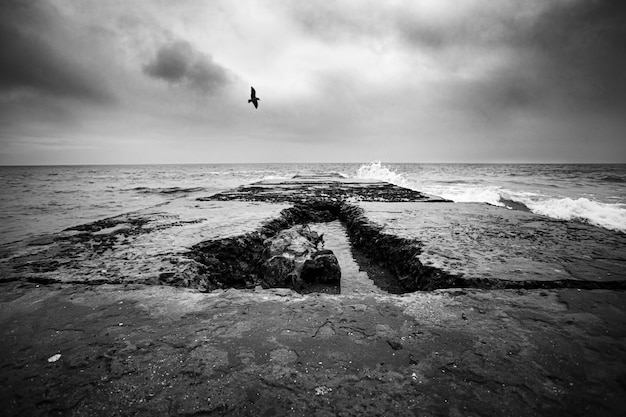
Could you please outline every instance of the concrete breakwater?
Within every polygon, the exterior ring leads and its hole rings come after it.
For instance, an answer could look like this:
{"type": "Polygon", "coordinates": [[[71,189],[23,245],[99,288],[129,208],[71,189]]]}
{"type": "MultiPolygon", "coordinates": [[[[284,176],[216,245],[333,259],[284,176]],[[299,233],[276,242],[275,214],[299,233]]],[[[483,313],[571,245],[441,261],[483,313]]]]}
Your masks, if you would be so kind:
{"type": "Polygon", "coordinates": [[[558,221],[523,211],[509,210],[484,204],[456,203],[379,181],[367,181],[320,175],[277,181],[264,181],[192,201],[183,200],[75,227],[55,235],[45,236],[4,248],[5,256],[0,262],[3,280],[25,280],[33,282],[122,283],[166,284],[210,291],[219,288],[287,287],[306,292],[315,287],[324,292],[320,280],[329,284],[328,291],[341,292],[340,270],[333,259],[332,249],[313,230],[331,222],[339,222],[349,240],[350,258],[357,251],[361,270],[372,267],[379,285],[397,293],[444,288],[592,288],[621,289],[626,288],[626,238],[623,234],[580,223],[558,221]],[[268,255],[272,240],[282,233],[282,254],[268,255]],[[308,285],[300,277],[301,269],[307,261],[308,285]],[[307,248],[288,248],[290,241],[301,246],[305,241],[307,248]],[[284,242],[288,229],[293,236],[284,242]],[[316,264],[313,256],[321,256],[316,264]]]}
{"type": "Polygon", "coordinates": [[[525,212],[478,204],[459,204],[377,181],[358,181],[327,175],[257,183],[198,199],[183,199],[0,247],[0,377],[4,388],[0,394],[5,415],[344,415],[348,416],[387,415],[499,415],[621,415],[626,405],[626,294],[626,236],[577,222],[562,222],[525,212]]]}
{"type": "MultiPolygon", "coordinates": [[[[260,253],[263,241],[284,228],[339,220],[344,225],[352,245],[388,272],[384,275],[389,286],[399,286],[402,292],[460,287],[489,288],[626,288],[626,272],[623,268],[626,258],[620,249],[626,247],[626,238],[621,234],[582,224],[556,221],[524,211],[507,210],[482,204],[453,204],[438,197],[426,195],[389,184],[320,176],[280,181],[265,181],[200,200],[228,200],[292,203],[293,207],[283,210],[278,218],[265,225],[257,234],[238,237],[236,241],[248,247],[247,253],[260,253]]],[[[213,284],[220,286],[238,286],[232,279],[249,273],[249,286],[260,279],[251,270],[236,272],[239,258],[229,264],[227,277],[222,281],[218,277],[213,284]]],[[[192,250],[199,255],[194,259],[206,264],[204,253],[232,252],[230,238],[222,249],[214,242],[197,245],[192,250]]],[[[212,263],[220,263],[216,257],[211,257],[212,263]]],[[[245,280],[239,279],[240,288],[245,280]]]]}

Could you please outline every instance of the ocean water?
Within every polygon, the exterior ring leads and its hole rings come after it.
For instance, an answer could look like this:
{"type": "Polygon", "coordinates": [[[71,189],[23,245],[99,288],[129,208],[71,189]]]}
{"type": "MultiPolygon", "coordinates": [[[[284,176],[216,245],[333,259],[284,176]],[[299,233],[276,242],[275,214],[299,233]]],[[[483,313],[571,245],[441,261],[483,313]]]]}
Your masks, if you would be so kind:
{"type": "Polygon", "coordinates": [[[608,165],[464,164],[390,164],[373,162],[364,164],[230,164],[184,165],[56,166],[0,167],[0,244],[56,232],[69,227],[152,206],[179,198],[194,199],[267,178],[288,178],[297,174],[336,172],[348,177],[381,179],[398,185],[441,196],[457,202],[483,202],[509,208],[522,209],[559,219],[584,222],[609,229],[626,232],[626,164],[608,165]]]}

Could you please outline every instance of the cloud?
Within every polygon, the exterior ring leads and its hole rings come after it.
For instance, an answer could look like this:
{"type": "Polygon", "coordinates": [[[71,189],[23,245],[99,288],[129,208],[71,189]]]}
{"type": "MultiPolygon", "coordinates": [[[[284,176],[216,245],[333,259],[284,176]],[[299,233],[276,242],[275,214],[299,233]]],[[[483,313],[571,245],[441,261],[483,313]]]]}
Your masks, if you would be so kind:
{"type": "Polygon", "coordinates": [[[448,85],[497,111],[507,110],[540,109],[559,107],[565,110],[626,108],[626,51],[623,46],[626,42],[626,4],[609,0],[588,1],[580,0],[553,0],[538,2],[504,2],[497,8],[479,8],[480,2],[472,2],[473,6],[454,13],[446,13],[445,18],[435,19],[430,16],[406,13],[399,19],[398,32],[407,45],[424,53],[436,56],[450,71],[463,75],[448,85]]]}
{"type": "Polygon", "coordinates": [[[198,88],[207,92],[213,92],[230,83],[231,76],[228,70],[213,61],[211,55],[202,53],[194,49],[188,41],[180,40],[160,46],[153,60],[144,66],[144,72],[149,76],[166,81],[173,84],[187,84],[193,88],[198,88]]]}
{"type": "MultiPolygon", "coordinates": [[[[624,5],[604,0],[476,0],[359,0],[290,2],[262,0],[198,2],[194,0],[117,2],[50,0],[0,0],[0,146],[34,137],[45,138],[53,134],[73,140],[82,151],[89,142],[99,149],[108,149],[111,163],[131,141],[168,159],[172,150],[183,153],[183,141],[191,159],[200,158],[196,147],[205,147],[212,159],[226,161],[237,156],[245,141],[249,161],[264,151],[269,159],[277,143],[286,161],[292,155],[315,159],[348,158],[350,148],[374,156],[396,146],[398,157],[435,158],[479,159],[483,151],[495,158],[526,146],[531,157],[535,150],[520,138],[549,136],[553,152],[545,158],[561,155],[558,145],[578,140],[582,145],[589,135],[623,139],[624,124],[616,114],[625,109],[624,5]],[[263,100],[257,111],[246,102],[252,84],[263,100]]],[[[618,140],[601,139],[610,150],[618,140]]],[[[97,151],[90,160],[102,158],[97,151]]]]}
{"type": "Polygon", "coordinates": [[[65,31],[63,17],[56,13],[55,9],[46,3],[35,1],[5,1],[0,4],[0,76],[0,94],[7,95],[27,92],[36,94],[74,99],[102,104],[115,100],[103,81],[92,73],[87,65],[82,62],[72,49],[73,40],[65,31]]]}
{"type": "Polygon", "coordinates": [[[292,18],[302,30],[322,41],[334,44],[384,44],[382,54],[399,53],[413,59],[413,75],[420,77],[420,64],[425,63],[442,83],[443,90],[454,89],[460,97],[476,100],[496,110],[520,110],[537,107],[562,106],[566,108],[608,108],[615,106],[623,108],[626,103],[626,37],[626,3],[609,0],[535,0],[524,2],[501,0],[496,7],[488,0],[463,1],[441,0],[436,2],[390,2],[364,3],[343,2],[337,8],[324,2],[296,3],[290,10],[292,18]]]}
{"type": "Polygon", "coordinates": [[[518,34],[512,42],[512,46],[520,48],[520,53],[530,59],[534,58],[534,66],[550,83],[547,87],[565,99],[581,104],[603,107],[618,105],[624,109],[626,102],[626,50],[624,46],[626,42],[626,3],[608,0],[597,1],[575,1],[559,3],[541,15],[527,31],[518,34]]]}

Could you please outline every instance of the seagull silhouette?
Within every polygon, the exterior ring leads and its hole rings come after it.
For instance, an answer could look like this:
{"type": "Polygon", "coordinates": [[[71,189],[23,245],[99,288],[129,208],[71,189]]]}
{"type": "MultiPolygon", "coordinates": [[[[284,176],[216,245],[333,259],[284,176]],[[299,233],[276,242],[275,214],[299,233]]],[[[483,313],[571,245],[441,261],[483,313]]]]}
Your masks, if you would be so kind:
{"type": "Polygon", "coordinates": [[[251,97],[248,101],[248,103],[252,102],[255,108],[258,108],[258,101],[261,99],[256,97],[256,92],[254,88],[255,87],[251,87],[251,97]]]}

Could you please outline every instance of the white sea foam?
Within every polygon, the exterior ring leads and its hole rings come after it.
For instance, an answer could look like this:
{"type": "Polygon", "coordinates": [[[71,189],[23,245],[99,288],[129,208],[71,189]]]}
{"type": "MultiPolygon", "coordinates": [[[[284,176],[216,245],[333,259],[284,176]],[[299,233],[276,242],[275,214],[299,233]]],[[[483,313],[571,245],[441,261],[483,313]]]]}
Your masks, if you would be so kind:
{"type": "Polygon", "coordinates": [[[369,164],[363,165],[357,170],[356,178],[372,179],[376,179],[400,186],[435,195],[457,202],[484,202],[500,206],[504,206],[499,200],[502,192],[501,187],[493,186],[477,186],[469,184],[463,184],[451,182],[446,182],[446,184],[411,181],[402,174],[389,167],[385,166],[378,160],[369,164]]]}
{"type": "Polygon", "coordinates": [[[541,201],[525,203],[533,212],[555,218],[566,220],[580,220],[609,229],[626,232],[626,206],[619,204],[602,203],[584,198],[573,199],[569,198],[552,198],[541,201]]]}
{"type": "Polygon", "coordinates": [[[414,180],[407,179],[403,174],[383,165],[379,162],[372,162],[359,168],[356,176],[360,178],[370,178],[377,179],[419,191],[435,195],[457,202],[480,202],[502,207],[507,207],[502,200],[503,199],[523,204],[534,213],[558,219],[573,221],[581,221],[612,230],[626,232],[626,205],[617,203],[603,203],[585,197],[573,198],[551,195],[540,192],[532,192],[521,190],[513,190],[495,185],[478,184],[468,183],[465,179],[451,182],[448,177],[444,182],[434,178],[414,180]]]}
{"type": "Polygon", "coordinates": [[[382,165],[381,161],[376,161],[369,164],[361,166],[357,171],[356,177],[364,179],[376,179],[404,187],[410,188],[409,182],[402,174],[382,165]]]}
{"type": "Polygon", "coordinates": [[[583,197],[575,198],[548,196],[544,194],[509,190],[494,186],[471,186],[463,187],[458,185],[449,187],[435,186],[424,186],[422,191],[443,197],[456,202],[483,202],[502,207],[507,207],[500,199],[504,199],[523,204],[534,213],[558,219],[572,221],[581,221],[612,230],[626,232],[626,206],[622,204],[603,203],[583,197]]]}
{"type": "MultiPolygon", "coordinates": [[[[262,177],[261,180],[286,180],[290,178],[290,176],[280,175],[266,175],[262,177]]],[[[257,182],[253,180],[252,182],[257,182]]]]}
{"type": "Polygon", "coordinates": [[[432,194],[457,202],[483,202],[498,206],[504,206],[500,199],[503,194],[501,187],[493,186],[476,186],[466,185],[464,186],[452,185],[450,186],[424,186],[421,191],[432,194]]]}

